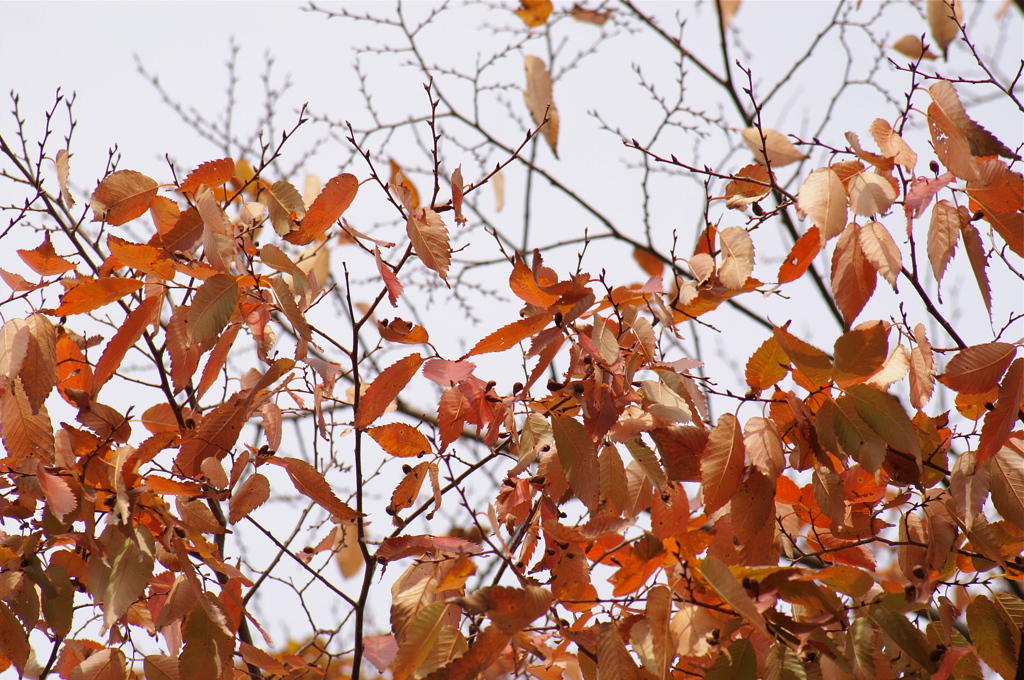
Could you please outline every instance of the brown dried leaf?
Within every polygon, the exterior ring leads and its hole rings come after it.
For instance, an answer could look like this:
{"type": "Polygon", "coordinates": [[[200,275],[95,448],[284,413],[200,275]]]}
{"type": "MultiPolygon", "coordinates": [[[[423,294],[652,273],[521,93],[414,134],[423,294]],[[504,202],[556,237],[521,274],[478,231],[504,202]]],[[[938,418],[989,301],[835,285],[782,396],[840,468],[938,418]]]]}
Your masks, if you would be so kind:
{"type": "Polygon", "coordinates": [[[765,152],[770,165],[775,168],[781,167],[807,158],[808,156],[798,151],[785,136],[772,129],[763,129],[763,141],[761,132],[756,128],[745,128],[741,134],[744,141],[753,153],[757,163],[765,165],[765,152]]]}
{"type": "Polygon", "coordinates": [[[934,60],[938,58],[922,41],[920,36],[912,35],[908,34],[900,38],[892,44],[892,48],[911,59],[916,60],[934,60]]]}
{"type": "Polygon", "coordinates": [[[323,475],[314,467],[304,460],[288,457],[275,457],[267,461],[285,468],[296,489],[325,509],[338,519],[344,521],[356,519],[360,514],[338,499],[323,475]]]}
{"type": "Polygon", "coordinates": [[[75,201],[67,187],[67,183],[69,176],[69,161],[70,155],[66,149],[61,149],[57,151],[54,162],[60,191],[61,199],[65,206],[69,209],[74,207],[75,201]]]}
{"type": "Polygon", "coordinates": [[[734,179],[727,184],[725,193],[726,207],[730,209],[745,210],[747,206],[764,198],[771,192],[769,169],[762,164],[750,164],[736,172],[736,177],[746,178],[748,179],[734,179]]]}
{"type": "Polygon", "coordinates": [[[731,498],[738,487],[744,468],[745,450],[742,432],[735,416],[727,413],[722,415],[711,432],[700,463],[701,473],[701,494],[705,513],[710,515],[726,504],[731,498]]]}
{"type": "Polygon", "coordinates": [[[157,194],[158,186],[156,181],[138,172],[130,170],[121,170],[110,174],[100,182],[90,199],[90,206],[94,214],[93,222],[103,221],[113,226],[118,226],[135,219],[145,213],[149,208],[157,194]]]}
{"type": "Polygon", "coordinates": [[[847,324],[852,324],[874,292],[877,279],[876,271],[861,249],[859,234],[861,228],[855,223],[850,223],[845,230],[837,243],[832,260],[831,286],[835,300],[847,324]]]}
{"type": "Polygon", "coordinates": [[[935,377],[935,363],[930,344],[927,338],[924,325],[919,323],[914,328],[915,345],[910,352],[910,392],[911,404],[920,411],[929,402],[933,392],[935,377]]]}
{"type": "Polygon", "coordinates": [[[721,229],[720,236],[722,262],[719,268],[719,279],[729,290],[741,290],[752,272],[754,264],[754,249],[753,242],[748,232],[741,227],[734,226],[721,229]]]}
{"type": "Polygon", "coordinates": [[[948,59],[948,47],[959,34],[963,19],[959,0],[926,0],[926,17],[932,37],[942,52],[944,58],[948,59]]]}
{"type": "Polygon", "coordinates": [[[897,278],[902,269],[902,256],[898,246],[885,226],[876,221],[870,221],[861,227],[859,234],[860,246],[864,256],[880,276],[884,278],[895,291],[897,290],[897,278]]]}
{"type": "Polygon", "coordinates": [[[420,208],[411,212],[407,224],[407,233],[410,238],[414,251],[426,267],[438,273],[441,279],[447,283],[447,274],[451,260],[451,249],[449,243],[449,235],[444,223],[440,216],[430,208],[420,208]]]}
{"type": "Polygon", "coordinates": [[[556,158],[559,127],[559,117],[557,108],[553,100],[551,77],[543,60],[533,55],[525,55],[526,87],[524,94],[526,104],[535,124],[539,126],[547,119],[543,132],[546,140],[556,158]]]}
{"type": "Polygon", "coordinates": [[[814,221],[812,222],[821,230],[821,245],[841,233],[846,225],[847,209],[847,196],[842,182],[837,173],[830,168],[821,168],[811,173],[801,185],[798,196],[798,208],[814,221]]]}
{"type": "Polygon", "coordinates": [[[264,503],[270,497],[270,484],[268,479],[260,473],[254,473],[243,482],[233,493],[229,502],[229,522],[233,524],[238,522],[264,503]]]}

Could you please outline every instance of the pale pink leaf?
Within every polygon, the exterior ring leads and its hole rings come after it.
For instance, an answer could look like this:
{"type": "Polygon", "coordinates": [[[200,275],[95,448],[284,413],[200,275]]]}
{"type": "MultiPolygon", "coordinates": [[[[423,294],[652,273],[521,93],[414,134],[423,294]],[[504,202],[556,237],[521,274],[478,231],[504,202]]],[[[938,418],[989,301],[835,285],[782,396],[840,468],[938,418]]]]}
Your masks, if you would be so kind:
{"type": "Polygon", "coordinates": [[[721,247],[722,262],[719,268],[719,277],[722,283],[730,290],[741,290],[752,272],[754,263],[754,249],[753,242],[748,232],[741,227],[734,226],[723,229],[719,232],[721,247]]]}
{"type": "Polygon", "coordinates": [[[444,360],[436,357],[430,359],[425,362],[422,369],[424,377],[446,388],[461,381],[470,375],[477,366],[471,362],[463,360],[455,361],[444,360]]]}
{"type": "Polygon", "coordinates": [[[397,307],[397,302],[404,289],[397,276],[391,266],[384,261],[380,252],[379,248],[375,247],[374,252],[375,261],[386,287],[389,301],[393,307],[397,307]]]}
{"type": "Polygon", "coordinates": [[[931,221],[929,227],[927,242],[927,252],[936,280],[941,283],[946,267],[953,256],[959,239],[962,225],[968,221],[968,216],[964,207],[958,208],[948,201],[942,200],[937,202],[933,208],[931,221]]]}
{"type": "Polygon", "coordinates": [[[884,225],[876,221],[868,221],[861,229],[859,233],[860,245],[865,257],[874,268],[878,274],[884,278],[894,290],[897,290],[897,278],[902,268],[902,256],[899,248],[884,225]]]}

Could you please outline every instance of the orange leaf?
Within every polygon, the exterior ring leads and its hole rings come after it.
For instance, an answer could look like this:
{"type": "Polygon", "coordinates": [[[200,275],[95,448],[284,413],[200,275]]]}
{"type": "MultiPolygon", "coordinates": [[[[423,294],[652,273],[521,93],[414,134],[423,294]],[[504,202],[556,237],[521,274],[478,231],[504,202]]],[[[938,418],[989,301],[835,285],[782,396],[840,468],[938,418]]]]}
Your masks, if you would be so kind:
{"type": "Polygon", "coordinates": [[[279,458],[274,457],[267,461],[285,468],[295,487],[298,491],[312,500],[342,521],[357,519],[361,515],[339,500],[322,474],[306,461],[300,459],[287,457],[279,458]]]}
{"type": "Polygon", "coordinates": [[[388,406],[405,387],[423,363],[423,359],[420,354],[415,353],[398,361],[381,372],[369,385],[359,401],[354,420],[354,426],[359,429],[364,429],[384,413],[388,406]]]}
{"type": "Polygon", "coordinates": [[[995,342],[968,347],[958,352],[947,364],[945,372],[938,380],[955,391],[967,394],[978,394],[986,392],[999,385],[1001,379],[1016,354],[1016,347],[1010,343],[995,342]]]}
{"type": "Polygon", "coordinates": [[[521,0],[521,8],[515,10],[515,14],[521,18],[526,26],[532,28],[538,27],[544,25],[552,12],[553,6],[551,0],[521,0]]]}
{"type": "Polygon", "coordinates": [[[16,461],[35,455],[44,460],[52,460],[55,449],[53,429],[47,413],[42,409],[34,413],[19,379],[10,380],[5,376],[0,376],[0,432],[6,455],[16,461]]]}
{"type": "Polygon", "coordinates": [[[646,249],[637,247],[633,252],[633,256],[644,272],[652,276],[660,275],[664,272],[665,263],[659,258],[646,249]]]}
{"type": "Polygon", "coordinates": [[[268,479],[260,473],[254,473],[238,486],[233,493],[229,502],[229,522],[236,523],[262,505],[270,496],[270,484],[268,479]]]}
{"type": "Polygon", "coordinates": [[[801,372],[812,389],[818,389],[827,385],[831,379],[833,370],[832,363],[828,356],[822,351],[790,334],[786,328],[774,328],[774,336],[796,369],[801,372]]]}
{"type": "Polygon", "coordinates": [[[222,458],[234,447],[246,419],[246,413],[237,396],[218,406],[204,416],[193,436],[183,442],[175,459],[175,465],[185,476],[194,478],[200,473],[202,461],[211,457],[222,458]]]}
{"type": "Polygon", "coordinates": [[[978,443],[978,465],[982,464],[997,453],[1006,444],[1006,440],[1013,428],[1021,409],[1021,401],[1024,397],[1024,359],[1015,359],[999,387],[999,398],[994,409],[985,415],[985,423],[981,429],[981,439],[978,443]]]}
{"type": "Polygon", "coordinates": [[[835,300],[847,324],[852,324],[873,294],[877,279],[877,273],[862,251],[859,237],[860,227],[855,223],[851,223],[844,231],[836,245],[832,260],[831,286],[835,300]]]}
{"type": "Polygon", "coordinates": [[[427,470],[431,463],[429,461],[425,461],[410,469],[395,489],[390,502],[386,509],[387,514],[394,516],[404,509],[412,506],[418,496],[427,474],[427,470]]]}
{"type": "Polygon", "coordinates": [[[56,348],[57,380],[57,388],[63,399],[72,403],[63,390],[68,388],[77,389],[88,393],[92,391],[93,374],[92,369],[78,345],[68,333],[61,333],[58,338],[56,348]]]}
{"type": "Polygon", "coordinates": [[[130,170],[121,170],[108,175],[97,187],[90,198],[90,205],[94,214],[93,222],[103,221],[113,226],[118,226],[135,219],[145,213],[149,208],[158,191],[158,185],[156,181],[138,172],[130,170]]]}
{"type": "Polygon", "coordinates": [[[385,320],[377,322],[378,330],[382,338],[389,341],[407,344],[419,344],[429,342],[429,336],[426,330],[422,326],[416,325],[399,318],[389,321],[385,320]]]}
{"type": "Polygon", "coordinates": [[[283,236],[285,240],[296,245],[306,245],[316,240],[323,239],[330,228],[350,206],[357,194],[359,183],[354,175],[344,173],[329,180],[307,211],[298,229],[283,236]]]}
{"type": "Polygon", "coordinates": [[[529,304],[546,308],[558,301],[559,295],[543,289],[537,281],[533,272],[525,263],[517,252],[514,257],[514,267],[509,279],[510,288],[515,295],[529,304]]]}
{"type": "MultiPolygon", "coordinates": [[[[790,361],[787,355],[778,342],[774,337],[769,337],[762,344],[751,356],[746,365],[745,376],[748,385],[755,391],[759,393],[777,383],[787,375],[790,361]]],[[[818,243],[816,235],[814,241],[816,248],[818,243]]]]}
{"type": "Polygon", "coordinates": [[[727,184],[725,192],[726,207],[730,209],[745,210],[747,206],[760,200],[768,195],[771,191],[769,170],[764,165],[756,164],[750,164],[739,170],[734,176],[742,179],[734,179],[727,184]]]}
{"type": "Polygon", "coordinates": [[[123,265],[166,280],[173,279],[175,274],[174,263],[164,252],[154,246],[133,243],[109,234],[107,241],[111,254],[123,265]]]}
{"type": "Polygon", "coordinates": [[[984,244],[978,229],[970,222],[962,224],[962,233],[964,248],[967,253],[970,264],[987,310],[991,319],[992,306],[991,289],[987,274],[987,259],[984,244]]]}
{"type": "Polygon", "coordinates": [[[157,317],[163,298],[162,294],[146,299],[136,308],[131,312],[108,343],[95,367],[95,373],[92,388],[92,395],[94,399],[102,387],[120,366],[129,349],[141,338],[147,326],[151,324],[157,317]]]}
{"type": "Polygon", "coordinates": [[[402,458],[415,457],[431,452],[432,448],[428,439],[414,427],[405,423],[392,423],[370,428],[366,431],[385,451],[391,455],[402,458]]]}
{"type": "Polygon", "coordinates": [[[233,324],[219,338],[203,370],[199,384],[196,391],[197,397],[201,398],[214,383],[217,379],[227,360],[230,351],[242,324],[233,324]]]}
{"type": "Polygon", "coordinates": [[[969,216],[965,206],[958,207],[946,200],[940,200],[934,206],[928,232],[927,245],[928,256],[937,281],[941,282],[946,267],[953,256],[963,227],[969,223],[969,216]]]}
{"type": "Polygon", "coordinates": [[[553,416],[550,421],[559,459],[569,486],[578,498],[592,511],[596,511],[599,500],[600,475],[597,453],[594,444],[582,423],[572,417],[553,416]]]}
{"type": "Polygon", "coordinates": [[[467,414],[471,409],[471,405],[459,389],[450,386],[443,393],[438,404],[438,431],[439,435],[438,452],[444,452],[450,444],[461,436],[467,418],[467,414]]]}
{"type": "Polygon", "coordinates": [[[57,255],[50,240],[49,232],[47,232],[42,243],[33,250],[16,250],[20,257],[35,273],[41,276],[58,276],[75,269],[76,265],[57,255]]]}
{"type": "Polygon", "coordinates": [[[57,329],[45,315],[37,313],[29,316],[25,321],[28,334],[28,342],[17,373],[20,378],[33,413],[39,412],[49,394],[57,383],[58,375],[56,360],[57,329]]]}
{"type": "Polygon", "coordinates": [[[546,311],[527,318],[518,320],[503,327],[483,338],[467,353],[465,357],[494,352],[503,351],[536,334],[545,328],[554,316],[546,311]]]}
{"type": "Polygon", "coordinates": [[[57,308],[45,311],[54,316],[68,316],[92,311],[137,291],[143,287],[144,282],[133,278],[106,277],[87,280],[75,286],[61,296],[61,303],[57,308]]]}
{"type": "Polygon", "coordinates": [[[743,472],[745,451],[742,434],[736,417],[731,414],[723,414],[711,432],[701,460],[701,491],[705,514],[710,515],[726,504],[737,489],[743,472]]]}
{"type": "Polygon", "coordinates": [[[392,159],[389,159],[391,175],[390,174],[389,184],[395,187],[399,187],[408,194],[403,196],[400,201],[408,210],[413,210],[420,206],[420,198],[417,190],[411,181],[398,163],[392,159]]]}
{"type": "Polygon", "coordinates": [[[879,118],[872,123],[869,129],[876,143],[884,156],[888,158],[892,158],[895,163],[900,165],[910,171],[916,166],[917,155],[902,138],[899,134],[895,132],[886,120],[879,118]]]}
{"type": "Polygon", "coordinates": [[[447,274],[451,259],[451,251],[448,232],[441,217],[430,208],[418,208],[410,213],[407,223],[407,233],[410,238],[414,251],[426,267],[438,273],[441,279],[447,282],[447,274]]]}
{"type": "Polygon", "coordinates": [[[203,163],[199,166],[185,178],[178,189],[178,193],[196,193],[197,189],[202,185],[212,188],[220,186],[231,180],[234,175],[235,164],[232,158],[224,158],[203,163]]]}

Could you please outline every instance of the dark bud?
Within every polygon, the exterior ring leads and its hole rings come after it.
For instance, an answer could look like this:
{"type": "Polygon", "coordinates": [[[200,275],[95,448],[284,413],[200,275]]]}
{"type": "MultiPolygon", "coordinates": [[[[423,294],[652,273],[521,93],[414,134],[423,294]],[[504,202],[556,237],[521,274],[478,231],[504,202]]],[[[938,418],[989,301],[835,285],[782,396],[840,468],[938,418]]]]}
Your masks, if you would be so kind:
{"type": "Polygon", "coordinates": [[[806,663],[813,663],[816,659],[816,652],[813,650],[808,650],[805,656],[806,663]]]}
{"type": "Polygon", "coordinates": [[[515,565],[517,569],[523,569],[525,565],[524,564],[522,561],[518,561],[515,565]]]}
{"type": "Polygon", "coordinates": [[[521,382],[517,382],[513,385],[512,392],[513,394],[517,394],[522,391],[523,387],[524,387],[522,383],[521,382]]]}
{"type": "Polygon", "coordinates": [[[567,514],[563,511],[559,511],[559,518],[563,519],[566,518],[567,518],[567,514]]]}
{"type": "Polygon", "coordinates": [[[546,554],[550,556],[553,556],[557,553],[556,552],[554,549],[550,549],[550,548],[546,550],[546,554]]]}
{"type": "Polygon", "coordinates": [[[516,484],[515,482],[508,478],[507,478],[503,480],[503,484],[509,487],[514,488],[515,488],[516,484]]]}
{"type": "Polygon", "coordinates": [[[395,509],[391,506],[390,505],[385,508],[385,512],[390,516],[394,516],[396,513],[395,509]]]}
{"type": "Polygon", "coordinates": [[[991,402],[985,402],[984,407],[989,411],[994,411],[995,409],[995,405],[991,402]]]}
{"type": "Polygon", "coordinates": [[[751,208],[754,215],[760,217],[764,215],[764,211],[759,204],[760,203],[754,202],[756,203],[751,204],[751,208]]]}
{"type": "Polygon", "coordinates": [[[548,391],[555,392],[561,390],[564,386],[564,385],[553,380],[549,380],[547,384],[548,391]]]}
{"type": "Polygon", "coordinates": [[[666,491],[662,491],[661,495],[661,499],[663,503],[667,503],[670,501],[671,497],[670,493],[666,491]]]}
{"type": "Polygon", "coordinates": [[[563,316],[561,312],[557,312],[554,316],[554,322],[557,327],[561,327],[563,322],[563,316]]]}
{"type": "Polygon", "coordinates": [[[402,468],[403,474],[409,474],[412,470],[413,469],[410,465],[406,464],[403,464],[402,468]]]}
{"type": "Polygon", "coordinates": [[[487,382],[484,392],[488,392],[496,386],[496,382],[492,380],[487,382]]]}
{"type": "Polygon", "coordinates": [[[971,217],[971,221],[978,221],[984,218],[984,212],[979,210],[974,213],[971,217]]]}
{"type": "Polygon", "coordinates": [[[939,173],[940,167],[936,160],[932,160],[929,164],[930,170],[937,176],[939,173]]]}
{"type": "Polygon", "coordinates": [[[565,550],[569,549],[569,543],[565,542],[556,541],[556,543],[560,549],[565,550]]]}
{"type": "Polygon", "coordinates": [[[545,483],[546,478],[542,475],[531,477],[530,481],[532,484],[541,485],[545,483]]]}
{"type": "Polygon", "coordinates": [[[931,651],[929,656],[931,661],[936,664],[942,657],[946,649],[942,649],[938,646],[931,651]]]}
{"type": "Polygon", "coordinates": [[[386,318],[385,318],[380,321],[380,325],[386,328],[390,322],[390,320],[386,318]]]}
{"type": "Polygon", "coordinates": [[[912,570],[912,575],[917,579],[922,580],[926,577],[926,572],[924,568],[920,565],[915,565],[912,570]]]}
{"type": "Polygon", "coordinates": [[[573,386],[573,391],[577,394],[582,394],[585,390],[584,386],[580,383],[575,383],[573,386]]]}

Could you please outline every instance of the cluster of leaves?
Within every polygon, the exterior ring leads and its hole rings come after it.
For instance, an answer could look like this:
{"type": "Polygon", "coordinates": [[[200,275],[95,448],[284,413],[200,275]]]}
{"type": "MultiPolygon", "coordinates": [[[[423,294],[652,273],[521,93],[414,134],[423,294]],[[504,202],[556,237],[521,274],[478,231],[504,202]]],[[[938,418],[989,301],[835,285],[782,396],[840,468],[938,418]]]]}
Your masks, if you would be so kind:
{"type": "MultiPolygon", "coordinates": [[[[552,679],[577,671],[585,678],[737,677],[982,677],[981,661],[1005,678],[1013,677],[1024,619],[1019,583],[1024,579],[1024,363],[1015,344],[998,339],[969,347],[931,299],[918,270],[916,245],[922,237],[935,280],[940,281],[960,241],[990,316],[994,297],[1016,293],[990,286],[990,268],[1024,254],[1024,177],[1012,167],[1020,157],[972,119],[947,79],[921,88],[915,66],[906,108],[894,122],[880,117],[869,128],[877,154],[848,134],[827,164],[804,172],[794,194],[777,178],[779,168],[809,159],[784,136],[751,119],[742,135],[756,163],[702,171],[627,141],[648,159],[724,181],[725,209],[752,212],[747,226],[705,226],[688,258],[628,240],[649,279],[638,284],[545,266],[544,252],[516,252],[501,259],[503,287],[521,303],[519,317],[480,337],[462,356],[443,357],[430,340],[444,325],[374,317],[385,301],[398,308],[414,270],[447,286],[453,263],[451,224],[466,224],[469,200],[496,172],[466,184],[461,167],[442,173],[432,98],[432,193],[426,202],[397,162],[386,182],[353,131],[347,137],[364,169],[339,174],[307,198],[270,170],[282,147],[267,149],[258,165],[227,157],[201,164],[182,180],[163,184],[135,170],[112,170],[97,184],[86,209],[75,212],[66,147],[54,153],[58,191],[43,186],[45,142],[36,157],[0,138],[9,171],[33,191],[6,229],[28,229],[36,211],[48,216],[37,247],[17,251],[31,275],[0,271],[15,301],[28,308],[0,328],[0,435],[4,444],[0,592],[0,658],[20,674],[124,678],[134,663],[149,678],[275,676],[359,677],[366,659],[397,680],[521,676],[552,679]],[[813,275],[816,256],[830,247],[828,299],[841,321],[840,332],[824,350],[784,325],[762,322],[763,342],[744,363],[745,395],[723,393],[701,374],[702,362],[665,351],[682,326],[711,319],[720,307],[762,294],[785,295],[813,275]],[[314,630],[301,648],[275,651],[248,603],[275,567],[262,572],[227,558],[227,537],[250,524],[351,610],[350,644],[331,651],[314,630]],[[296,551],[259,522],[280,467],[300,523],[315,508],[330,521],[317,546],[296,551]],[[757,227],[796,216],[807,221],[772,282],[754,278],[757,227]],[[391,211],[406,228],[402,245],[364,234],[343,219],[358,195],[391,211]],[[370,532],[370,441],[387,456],[392,533],[370,532]],[[879,280],[920,297],[925,311],[860,320],[879,280]],[[305,423],[308,441],[351,441],[345,461],[284,454],[288,422],[305,423]],[[389,632],[373,636],[366,623],[377,571],[393,564],[389,632]],[[315,321],[315,311],[340,287],[353,336],[346,346],[315,321]],[[505,392],[473,361],[497,354],[524,365],[523,379],[505,392]],[[309,564],[320,553],[336,554],[344,576],[362,575],[358,595],[349,595],[309,564]],[[918,153],[901,134],[913,122],[927,125],[934,156],[932,176],[917,173],[918,153]],[[346,272],[358,258],[376,273],[373,302],[356,304],[346,272]],[[461,520],[449,535],[413,530],[444,507],[461,520]],[[494,469],[500,477],[485,507],[473,508],[468,488],[494,469]],[[344,245],[351,253],[334,287],[328,254],[344,245]],[[128,657],[140,632],[159,639],[160,651],[128,657]],[[934,349],[926,331],[936,322],[955,346],[934,349]],[[73,634],[85,615],[106,643],[73,634]],[[424,409],[409,406],[433,382],[438,390],[424,409]],[[943,391],[955,409],[926,415],[943,391]],[[733,407],[713,418],[711,396],[733,407]],[[238,368],[230,359],[245,354],[259,366],[238,368]],[[890,228],[900,205],[905,234],[890,228]],[[252,445],[241,440],[248,425],[259,429],[252,445]],[[38,635],[51,640],[50,652],[32,646],[38,635]],[[400,355],[381,368],[382,347],[400,355]]],[[[547,65],[532,54],[525,59],[526,105],[534,125],[506,165],[539,133],[556,153],[559,119],[547,65]]],[[[554,14],[550,1],[529,0],[517,13],[527,27],[544,31],[554,14]]],[[[928,2],[932,25],[964,28],[953,4],[928,2]]],[[[613,13],[575,7],[564,15],[601,27],[613,13]]],[[[719,19],[725,29],[738,4],[721,2],[719,19]]]]}

